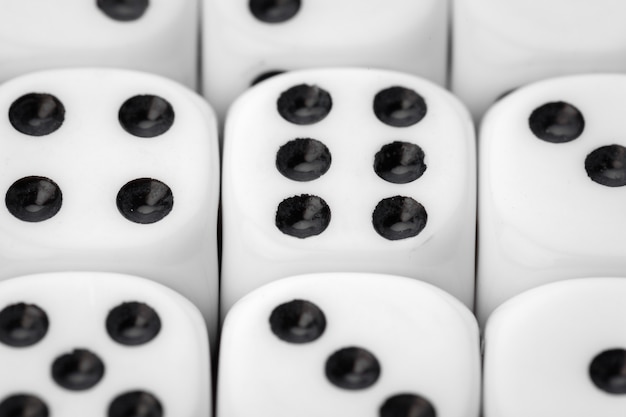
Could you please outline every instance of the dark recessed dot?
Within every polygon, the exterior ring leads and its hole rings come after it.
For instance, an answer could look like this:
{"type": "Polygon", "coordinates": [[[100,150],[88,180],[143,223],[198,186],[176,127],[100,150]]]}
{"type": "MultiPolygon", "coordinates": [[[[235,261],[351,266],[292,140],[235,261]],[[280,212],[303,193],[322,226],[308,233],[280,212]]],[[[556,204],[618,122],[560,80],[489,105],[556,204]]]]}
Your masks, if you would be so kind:
{"type": "Polygon", "coordinates": [[[5,199],[5,203],[7,208],[11,214],[22,221],[31,222],[40,222],[51,218],[57,214],[61,207],[62,203],[62,194],[58,185],[48,178],[35,176],[20,179],[11,185],[6,194],[5,199]]]}
{"type": "Polygon", "coordinates": [[[280,339],[287,342],[296,344],[309,343],[319,338],[324,332],[326,325],[325,315],[319,307],[312,303],[304,300],[294,300],[276,307],[272,312],[269,321],[272,332],[280,339]]]}
{"type": "Polygon", "coordinates": [[[330,210],[326,202],[319,197],[308,195],[301,195],[285,199],[279,204],[276,215],[275,223],[279,230],[285,234],[299,238],[306,238],[320,234],[326,229],[330,222],[331,215],[330,210]]]}
{"type": "Polygon", "coordinates": [[[380,417],[436,417],[435,409],[429,401],[417,395],[411,394],[400,394],[388,398],[382,406],[381,406],[379,414],[380,417]]]}
{"type": "Polygon", "coordinates": [[[619,145],[611,145],[598,148],[589,154],[585,160],[585,169],[590,179],[599,184],[611,187],[618,187],[626,185],[626,148],[619,145]]]}
{"type": "Polygon", "coordinates": [[[13,395],[5,399],[0,402],[0,417],[49,417],[49,411],[47,405],[42,400],[35,396],[27,394],[21,394],[17,395],[13,395]]]}
{"type": "Polygon", "coordinates": [[[135,136],[146,138],[150,138],[158,136],[168,131],[173,124],[175,116],[171,104],[163,98],[152,95],[139,95],[129,99],[121,106],[118,116],[121,126],[129,133],[135,136]]]}
{"type": "Polygon", "coordinates": [[[593,359],[590,365],[589,370],[590,377],[596,387],[605,392],[612,394],[626,394],[626,349],[613,349],[602,352],[593,359]]]}
{"type": "Polygon", "coordinates": [[[543,105],[534,110],[529,119],[529,126],[534,135],[538,138],[551,143],[563,143],[571,141],[579,137],[583,131],[585,123],[581,112],[571,104],[563,102],[552,102],[543,105]]]}
{"type": "Polygon", "coordinates": [[[97,5],[100,10],[111,19],[124,22],[137,20],[145,13],[149,5],[147,0],[97,0],[97,5]]]}
{"type": "Polygon", "coordinates": [[[109,312],[106,322],[106,329],[111,338],[121,344],[129,346],[135,346],[144,344],[149,342],[157,336],[161,328],[161,321],[156,311],[146,304],[135,302],[127,302],[116,307],[109,312]]]}
{"type": "Polygon", "coordinates": [[[376,231],[383,237],[389,240],[398,240],[416,236],[425,228],[427,221],[427,213],[424,207],[420,203],[409,197],[395,196],[381,201],[376,207],[373,213],[373,225],[376,231]]]}
{"type": "Polygon", "coordinates": [[[426,164],[424,163],[425,155],[422,149],[417,145],[406,142],[394,142],[383,146],[379,152],[375,155],[374,168],[378,176],[391,183],[402,184],[408,183],[420,178],[427,168],[426,164]]]}
{"type": "Polygon", "coordinates": [[[88,350],[80,349],[76,349],[71,353],[65,354],[57,358],[52,365],[52,376],[55,382],[60,386],[68,390],[77,391],[86,390],[93,387],[101,380],[104,375],[104,364],[98,356],[88,350]]]}
{"type": "Polygon", "coordinates": [[[373,105],[374,113],[380,121],[390,126],[397,127],[407,127],[415,124],[421,121],[427,113],[427,107],[424,99],[413,90],[397,86],[383,90],[376,94],[373,105]]]}
{"type": "Polygon", "coordinates": [[[277,153],[276,166],[279,172],[286,177],[292,180],[299,181],[310,181],[318,178],[327,172],[330,167],[331,161],[331,155],[327,147],[321,142],[317,140],[308,138],[304,139],[300,138],[291,141],[280,147],[277,153]]]}
{"type": "Polygon", "coordinates": [[[328,359],[326,363],[325,372],[327,377],[331,383],[340,388],[351,390],[365,389],[371,386],[378,380],[381,370],[379,362],[373,354],[363,348],[353,347],[348,347],[340,350],[332,354],[328,359]]]}
{"type": "Polygon", "coordinates": [[[332,100],[330,94],[326,91],[319,87],[302,84],[292,87],[281,94],[277,102],[277,108],[279,113],[285,120],[298,125],[307,125],[316,123],[324,119],[329,113],[332,107],[332,100]]]}
{"type": "Polygon", "coordinates": [[[13,127],[20,132],[32,136],[42,136],[50,134],[60,128],[64,121],[65,111],[63,104],[55,97],[49,94],[41,94],[31,93],[23,96],[16,100],[11,106],[9,110],[9,120],[13,127]]]}
{"type": "Polygon", "coordinates": [[[157,222],[161,220],[171,212],[173,205],[173,196],[172,192],[168,186],[162,182],[154,179],[146,178],[141,178],[129,182],[122,187],[117,196],[117,206],[121,214],[127,219],[133,222],[143,224],[149,224],[157,222]]]}
{"type": "Polygon", "coordinates": [[[48,331],[49,323],[46,313],[39,307],[35,305],[22,303],[18,303],[6,307],[0,311],[0,342],[6,345],[14,347],[26,347],[36,344],[44,338],[48,331]]]}
{"type": "Polygon", "coordinates": [[[161,404],[157,398],[151,394],[140,391],[134,391],[132,392],[125,393],[115,398],[111,403],[108,410],[108,417],[163,417],[163,409],[161,404]]]}
{"type": "Polygon", "coordinates": [[[277,75],[279,75],[285,72],[286,71],[276,70],[274,71],[268,71],[259,75],[252,81],[250,85],[253,86],[273,77],[277,75]]]}
{"type": "Polygon", "coordinates": [[[301,6],[301,0],[249,0],[249,8],[254,17],[260,21],[267,23],[278,23],[285,22],[293,18],[298,12],[301,6]]]}

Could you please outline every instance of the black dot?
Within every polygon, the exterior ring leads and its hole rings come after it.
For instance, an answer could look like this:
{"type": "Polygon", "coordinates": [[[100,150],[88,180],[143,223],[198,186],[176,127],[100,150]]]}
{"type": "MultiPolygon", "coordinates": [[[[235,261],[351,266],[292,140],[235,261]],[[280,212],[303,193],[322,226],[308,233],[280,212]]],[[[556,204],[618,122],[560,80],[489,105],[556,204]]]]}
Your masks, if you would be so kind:
{"type": "Polygon", "coordinates": [[[427,107],[424,99],[413,90],[402,87],[395,86],[381,91],[375,95],[373,106],[374,112],[380,121],[390,126],[397,127],[406,127],[411,126],[421,121],[427,113],[427,107]]]}
{"type": "Polygon", "coordinates": [[[47,405],[42,400],[35,396],[28,394],[20,394],[16,395],[13,395],[5,399],[0,402],[0,417],[49,417],[49,411],[47,405]]]}
{"type": "Polygon", "coordinates": [[[626,185],[626,148],[619,145],[611,145],[598,148],[589,154],[585,160],[585,169],[591,180],[602,185],[612,187],[620,187],[626,185]]]}
{"type": "Polygon", "coordinates": [[[146,304],[137,302],[128,302],[120,305],[111,310],[108,315],[106,321],[106,329],[111,338],[121,344],[129,346],[135,346],[147,343],[154,339],[160,331],[161,327],[161,321],[156,311],[146,304]]]}
{"type": "Polygon", "coordinates": [[[123,186],[120,190],[117,196],[117,207],[121,214],[127,219],[133,222],[143,224],[149,224],[157,222],[166,217],[171,211],[173,207],[173,195],[170,188],[162,182],[155,179],[146,178],[142,178],[131,181],[123,186]]]}
{"type": "Polygon", "coordinates": [[[32,304],[18,303],[6,307],[0,311],[0,342],[13,347],[25,347],[34,345],[43,339],[47,333],[49,325],[48,318],[44,310],[37,306],[32,304]]]}
{"type": "Polygon", "coordinates": [[[319,338],[324,332],[326,325],[325,315],[318,306],[308,301],[302,300],[294,300],[290,302],[282,304],[274,309],[271,314],[269,321],[272,332],[280,339],[287,342],[296,344],[309,343],[319,338]]]}
{"type": "Polygon", "coordinates": [[[327,147],[321,142],[317,140],[308,138],[300,138],[291,141],[280,147],[277,153],[276,166],[279,172],[286,177],[292,180],[299,181],[310,181],[318,178],[327,172],[331,164],[331,155],[327,147]]]}
{"type": "Polygon", "coordinates": [[[52,365],[52,377],[56,383],[67,390],[78,391],[86,390],[95,386],[104,377],[104,364],[98,356],[88,350],[80,349],[76,349],[71,353],[65,354],[57,358],[52,365]]]}
{"type": "Polygon", "coordinates": [[[301,0],[249,0],[249,8],[254,17],[260,21],[267,23],[280,23],[285,22],[293,18],[298,12],[301,6],[301,0]]]}
{"type": "Polygon", "coordinates": [[[118,117],[121,125],[127,132],[135,136],[145,138],[150,138],[158,136],[168,131],[173,124],[175,116],[171,104],[163,98],[152,95],[138,95],[129,99],[121,106],[118,117]]]}
{"type": "Polygon", "coordinates": [[[552,102],[543,105],[534,110],[529,119],[529,126],[534,135],[538,138],[545,141],[553,143],[563,143],[571,141],[579,137],[583,132],[585,123],[581,112],[571,104],[563,102],[552,102]]]}
{"type": "Polygon", "coordinates": [[[31,222],[40,222],[51,218],[59,212],[62,204],[62,194],[58,185],[48,178],[37,176],[23,178],[12,184],[8,190],[5,197],[5,203],[7,208],[11,214],[22,221],[31,222]]]}
{"type": "Polygon", "coordinates": [[[163,409],[161,404],[155,396],[146,392],[138,391],[125,393],[115,398],[111,403],[108,410],[108,417],[163,417],[163,409]]]}
{"type": "Polygon", "coordinates": [[[330,94],[320,87],[301,84],[290,88],[281,94],[277,102],[277,108],[279,113],[285,120],[298,125],[307,125],[319,122],[325,118],[329,113],[332,107],[332,100],[330,94]]]}
{"type": "Polygon", "coordinates": [[[422,149],[417,145],[406,142],[399,142],[397,141],[390,144],[384,145],[381,149],[375,156],[374,169],[378,176],[389,182],[399,184],[403,184],[411,182],[421,177],[428,167],[424,164],[425,155],[422,149]]]}
{"type": "Polygon", "coordinates": [[[320,234],[326,229],[330,222],[331,215],[330,210],[326,202],[319,197],[304,194],[285,199],[279,205],[277,210],[275,223],[279,230],[285,234],[299,238],[306,238],[320,234]]]}
{"type": "Polygon", "coordinates": [[[611,349],[603,352],[596,356],[592,361],[589,368],[590,377],[595,386],[606,393],[626,395],[626,349],[611,349]]]}
{"type": "Polygon", "coordinates": [[[141,18],[146,11],[149,5],[149,0],[97,0],[97,5],[100,10],[111,19],[124,22],[137,20],[137,19],[141,18]]]}
{"type": "Polygon", "coordinates": [[[373,212],[373,225],[376,231],[383,237],[389,240],[397,240],[404,239],[416,236],[423,230],[427,222],[427,213],[424,207],[419,203],[410,197],[397,196],[381,200],[373,212]]]}
{"type": "Polygon", "coordinates": [[[379,416],[382,417],[436,417],[435,409],[429,401],[417,395],[411,394],[398,394],[387,399],[380,409],[379,416]]]}
{"type": "Polygon", "coordinates": [[[373,354],[363,348],[353,347],[349,347],[340,350],[332,354],[328,359],[326,363],[325,372],[327,377],[331,383],[340,388],[351,390],[358,390],[367,388],[371,386],[378,380],[381,370],[379,362],[373,354]]]}
{"type": "Polygon", "coordinates": [[[13,102],[9,110],[9,120],[13,127],[20,132],[32,136],[42,136],[50,134],[60,128],[64,121],[65,111],[63,104],[54,96],[49,94],[42,94],[32,93],[23,96],[13,102]]]}
{"type": "Polygon", "coordinates": [[[284,73],[286,71],[279,70],[275,70],[273,71],[268,71],[263,73],[259,75],[252,81],[250,85],[253,86],[280,74],[284,73]]]}

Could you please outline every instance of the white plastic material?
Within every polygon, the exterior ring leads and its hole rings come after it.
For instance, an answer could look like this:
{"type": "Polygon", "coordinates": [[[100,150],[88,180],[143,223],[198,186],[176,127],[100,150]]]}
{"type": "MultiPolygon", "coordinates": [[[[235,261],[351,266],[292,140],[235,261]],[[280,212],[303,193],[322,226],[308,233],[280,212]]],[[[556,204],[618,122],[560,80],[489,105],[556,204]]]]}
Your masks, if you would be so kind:
{"type": "Polygon", "coordinates": [[[210,416],[211,391],[208,337],[201,314],[188,300],[164,286],[133,276],[119,274],[88,272],[67,273],[52,273],[20,277],[0,282],[0,311],[17,303],[34,304],[46,313],[49,323],[48,331],[43,339],[34,345],[22,348],[10,347],[0,342],[0,402],[11,396],[21,394],[35,395],[47,405],[50,415],[78,417],[88,414],[106,415],[111,401],[121,394],[138,390],[149,393],[158,399],[166,415],[189,417],[210,416]],[[158,314],[161,322],[161,330],[154,339],[144,345],[126,346],[115,341],[108,335],[105,324],[109,312],[120,304],[133,301],[147,304],[158,314]],[[97,355],[104,364],[104,375],[96,385],[86,391],[73,391],[62,388],[51,376],[52,365],[56,358],[76,349],[85,349],[97,355]]]}
{"type": "Polygon", "coordinates": [[[6,117],[0,121],[0,187],[3,195],[16,180],[32,175],[50,178],[60,187],[63,197],[61,209],[55,216],[45,221],[30,223],[15,218],[3,204],[0,215],[0,279],[34,273],[73,270],[87,270],[128,273],[152,279],[176,290],[191,300],[203,313],[213,336],[216,332],[218,291],[217,240],[216,226],[219,191],[219,157],[216,121],[212,111],[201,97],[179,84],[161,77],[135,72],[105,69],[72,69],[46,71],[17,78],[0,86],[0,113],[7,115],[13,102],[23,95],[34,92],[53,94],[65,106],[65,121],[59,129],[48,135],[36,137],[17,132],[6,117]],[[137,178],[152,178],[164,182],[172,190],[174,202],[172,211],[160,221],[150,224],[133,223],[121,215],[115,202],[120,187],[137,178]],[[132,96],[150,94],[164,98],[172,105],[175,116],[173,126],[160,136],[149,138],[136,137],[126,132],[118,120],[119,107],[132,96]]]}
{"type": "Polygon", "coordinates": [[[480,360],[478,326],[470,311],[455,298],[431,285],[407,278],[376,274],[330,273],[290,277],[264,286],[239,301],[229,313],[225,321],[222,335],[217,406],[217,417],[256,415],[280,417],[294,416],[313,417],[377,416],[380,408],[387,398],[399,394],[420,395],[431,403],[438,417],[477,417],[479,410],[480,384],[480,360]],[[326,328],[322,336],[310,343],[292,344],[279,339],[271,331],[269,318],[275,307],[293,300],[309,301],[321,309],[326,319],[326,328]],[[353,346],[369,350],[378,360],[381,370],[379,379],[370,387],[360,390],[346,390],[331,384],[325,375],[324,369],[327,358],[339,349],[353,346]]]}
{"type": "MultiPolygon", "coordinates": [[[[592,415],[615,417],[623,416],[626,409],[626,395],[611,394],[601,390],[593,383],[589,375],[590,365],[596,356],[605,351],[617,349],[626,349],[626,334],[623,330],[626,326],[626,280],[622,278],[595,278],[577,279],[554,283],[530,290],[508,301],[495,311],[488,321],[485,336],[484,369],[484,397],[483,404],[485,417],[524,417],[531,416],[544,417],[555,416],[584,417],[592,415]]],[[[614,374],[618,384],[619,374],[614,374]]]]}
{"type": "Polygon", "coordinates": [[[451,293],[467,305],[472,307],[474,291],[475,199],[475,140],[471,120],[465,108],[450,94],[433,83],[408,75],[393,72],[361,69],[319,69],[284,74],[269,80],[248,91],[232,107],[225,130],[223,182],[223,248],[221,294],[223,314],[239,298],[259,286],[282,277],[312,272],[373,272],[407,276],[429,282],[451,293]],[[381,237],[372,226],[372,212],[382,199],[400,195],[411,197],[424,206],[428,215],[426,227],[415,237],[392,241],[381,237]],[[332,156],[331,168],[317,180],[298,183],[285,177],[276,169],[276,153],[282,145],[296,138],[314,138],[327,146],[332,156]],[[282,233],[275,224],[277,207],[284,199],[303,194],[316,195],[325,200],[330,208],[331,218],[328,228],[319,235],[301,239],[282,233]],[[307,126],[291,124],[278,115],[276,100],[282,92],[298,84],[316,85],[330,93],[333,103],[331,113],[321,122],[307,126]],[[374,157],[381,147],[395,141],[404,141],[416,144],[424,150],[427,169],[421,178],[406,184],[393,184],[382,179],[374,172],[374,157]],[[391,127],[379,121],[373,112],[373,99],[378,92],[392,86],[402,86],[412,89],[424,97],[429,110],[421,122],[409,127],[391,127]]]}

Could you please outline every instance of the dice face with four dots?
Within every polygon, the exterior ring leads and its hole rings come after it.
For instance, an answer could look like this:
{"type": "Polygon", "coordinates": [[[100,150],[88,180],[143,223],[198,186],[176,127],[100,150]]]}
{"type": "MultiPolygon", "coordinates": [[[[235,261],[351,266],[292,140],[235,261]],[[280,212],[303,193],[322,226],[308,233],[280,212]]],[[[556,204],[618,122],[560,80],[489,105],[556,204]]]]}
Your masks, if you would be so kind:
{"type": "Polygon", "coordinates": [[[305,68],[336,66],[354,66],[389,69],[419,75],[440,84],[445,83],[447,67],[448,0],[388,0],[384,3],[374,0],[204,0],[203,70],[205,95],[222,117],[230,103],[251,85],[276,73],[305,68]]]}
{"type": "Polygon", "coordinates": [[[560,416],[583,417],[594,415],[612,417],[622,417],[626,408],[626,333],[622,330],[626,325],[626,281],[622,278],[606,278],[597,277],[570,280],[550,284],[530,290],[509,300],[494,312],[487,324],[484,343],[484,417],[560,416]]]}
{"type": "Polygon", "coordinates": [[[208,337],[204,321],[198,309],[186,299],[168,288],[148,280],[129,275],[92,272],[72,272],[23,276],[0,282],[0,366],[3,370],[0,379],[0,417],[29,416],[36,417],[59,416],[78,417],[88,414],[115,417],[142,415],[156,417],[170,415],[193,417],[209,415],[211,395],[208,337]]]}
{"type": "Polygon", "coordinates": [[[223,313],[245,293],[275,279],[296,274],[319,272],[374,272],[413,277],[433,284],[449,292],[471,307],[474,287],[475,174],[474,133],[468,113],[454,97],[430,82],[400,73],[360,69],[323,69],[283,74],[256,86],[241,97],[232,108],[225,129],[223,183],[223,248],[221,294],[223,313]]]}
{"type": "Polygon", "coordinates": [[[529,83],[547,78],[572,74],[606,72],[624,72],[626,68],[626,27],[623,22],[626,5],[622,0],[577,1],[565,0],[453,0],[452,91],[467,105],[476,119],[480,118],[498,98],[529,83]]]}
{"type": "Polygon", "coordinates": [[[431,285],[405,277],[350,273],[330,273],[290,277],[266,285],[243,298],[228,313],[223,327],[218,377],[217,417],[256,415],[283,417],[297,415],[303,417],[323,416],[430,417],[478,417],[480,394],[480,360],[478,326],[470,311],[455,298],[431,285]]]}
{"type": "Polygon", "coordinates": [[[198,0],[62,0],[51,2],[44,0],[32,0],[26,3],[20,0],[4,0],[0,6],[0,83],[28,72],[39,70],[65,67],[92,66],[118,67],[156,73],[178,81],[192,88],[197,85],[198,11],[199,7],[198,0]]]}
{"type": "Polygon", "coordinates": [[[154,75],[111,69],[72,69],[46,71],[17,78],[0,86],[0,113],[7,115],[0,123],[0,188],[5,193],[4,208],[0,213],[0,279],[33,273],[69,270],[95,270],[128,273],[153,279],[178,291],[200,307],[213,333],[216,326],[218,274],[216,225],[219,188],[219,164],[217,130],[214,114],[204,100],[181,85],[154,75]]]}
{"type": "Polygon", "coordinates": [[[626,93],[626,77],[622,75],[587,75],[548,80],[519,90],[501,100],[486,116],[480,134],[480,192],[477,307],[479,317],[483,322],[493,309],[507,299],[527,289],[554,281],[592,276],[626,276],[626,224],[622,210],[626,203],[626,131],[622,119],[623,97],[626,93]]]}

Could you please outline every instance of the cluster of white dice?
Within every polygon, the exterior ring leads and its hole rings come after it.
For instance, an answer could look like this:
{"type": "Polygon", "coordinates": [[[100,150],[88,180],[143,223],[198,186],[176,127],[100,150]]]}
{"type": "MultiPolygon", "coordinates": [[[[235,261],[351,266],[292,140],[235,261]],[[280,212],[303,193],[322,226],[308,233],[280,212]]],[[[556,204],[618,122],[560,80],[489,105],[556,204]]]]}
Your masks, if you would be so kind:
{"type": "Polygon", "coordinates": [[[626,410],[626,198],[626,132],[622,120],[626,75],[608,73],[626,71],[626,30],[621,18],[626,8],[619,0],[584,1],[414,0],[365,1],[347,0],[65,0],[60,2],[5,0],[0,6],[0,173],[6,209],[0,211],[0,417],[78,417],[90,412],[109,417],[216,417],[271,416],[471,417],[582,416],[624,417],[626,410]],[[582,31],[581,21],[603,20],[582,31]]]}

